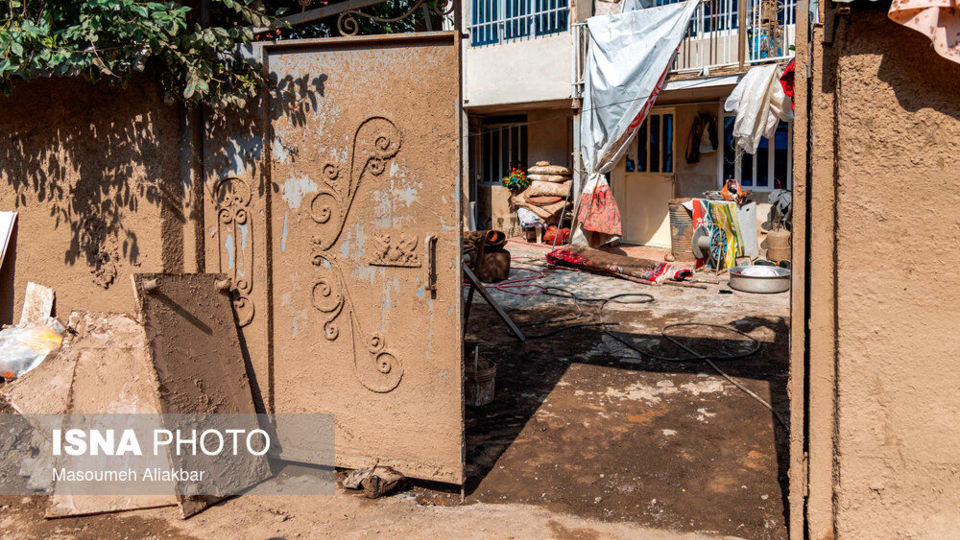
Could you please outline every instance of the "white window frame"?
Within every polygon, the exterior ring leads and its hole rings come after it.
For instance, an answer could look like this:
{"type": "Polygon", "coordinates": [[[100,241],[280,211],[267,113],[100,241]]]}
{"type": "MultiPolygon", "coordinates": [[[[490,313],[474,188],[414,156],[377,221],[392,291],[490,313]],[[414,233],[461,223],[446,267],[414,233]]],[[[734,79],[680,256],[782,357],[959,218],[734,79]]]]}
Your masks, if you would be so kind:
{"type": "MultiPolygon", "coordinates": [[[[495,165],[495,170],[491,171],[491,160],[484,152],[484,135],[493,130],[500,130],[501,142],[506,135],[508,152],[512,156],[512,150],[515,144],[522,144],[521,139],[513,137],[515,127],[518,134],[523,132],[519,128],[528,126],[526,121],[491,124],[481,123],[481,132],[479,148],[479,186],[495,186],[502,185],[501,181],[509,172],[509,165],[510,159],[507,160],[508,164],[504,170],[503,161],[503,148],[502,141],[496,150],[496,159],[492,160],[495,165]]],[[[529,139],[529,130],[526,135],[529,139]]],[[[526,163],[522,164],[526,167],[526,163]]]]}
{"type": "MultiPolygon", "coordinates": [[[[760,187],[756,186],[758,160],[755,155],[752,164],[752,176],[754,185],[748,186],[743,186],[743,190],[750,190],[754,192],[769,192],[775,190],[775,159],[769,159],[769,156],[775,156],[776,142],[775,138],[769,142],[767,165],[769,185],[760,187]]],[[[718,152],[717,167],[718,187],[722,188],[725,181],[724,172],[725,119],[735,117],[736,113],[726,112],[723,108],[724,100],[719,103],[718,142],[718,152]]],[[[783,189],[792,190],[793,162],[792,164],[793,122],[787,122],[787,161],[785,185],[783,189]]],[[[735,178],[739,184],[741,180],[743,163],[742,161],[740,170],[735,168],[735,178]]]]}
{"type": "Polygon", "coordinates": [[[660,126],[661,132],[660,162],[661,168],[661,172],[650,172],[650,158],[651,154],[649,140],[649,136],[645,142],[646,146],[646,156],[645,171],[638,171],[639,165],[639,135],[640,131],[639,126],[637,132],[637,140],[632,143],[629,156],[633,159],[636,164],[635,170],[627,173],[629,174],[650,175],[663,176],[667,175],[672,176],[676,174],[677,166],[677,116],[675,108],[671,107],[664,107],[660,108],[653,108],[644,121],[648,126],[648,130],[650,125],[650,119],[655,116],[661,116],[660,126]],[[667,114],[672,115],[672,131],[671,146],[672,150],[671,161],[671,172],[662,172],[665,147],[662,143],[665,139],[664,134],[665,124],[661,118],[667,114]]]}

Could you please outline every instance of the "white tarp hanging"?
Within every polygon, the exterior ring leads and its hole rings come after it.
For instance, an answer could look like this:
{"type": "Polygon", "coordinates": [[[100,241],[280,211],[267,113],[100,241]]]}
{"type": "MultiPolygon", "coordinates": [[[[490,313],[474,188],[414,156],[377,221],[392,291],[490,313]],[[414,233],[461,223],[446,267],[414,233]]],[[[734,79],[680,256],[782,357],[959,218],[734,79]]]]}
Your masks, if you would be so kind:
{"type": "Polygon", "coordinates": [[[621,0],[621,13],[628,12],[640,9],[646,9],[654,7],[654,0],[621,0]]]}
{"type": "Polygon", "coordinates": [[[591,244],[604,244],[618,238],[621,233],[619,214],[602,174],[610,171],[623,156],[658,94],[699,0],[687,0],[682,3],[629,11],[619,14],[590,17],[587,21],[589,40],[584,79],[584,92],[580,130],[580,149],[584,167],[588,175],[579,200],[578,225],[573,238],[574,243],[584,244],[588,242],[584,232],[591,235],[591,244]]]}
{"type": "Polygon", "coordinates": [[[780,82],[783,68],[775,63],[752,68],[730,94],[724,105],[725,111],[737,113],[733,129],[733,136],[736,140],[736,150],[755,154],[762,137],[773,139],[779,120],[792,121],[793,115],[790,98],[786,94],[780,82]]]}

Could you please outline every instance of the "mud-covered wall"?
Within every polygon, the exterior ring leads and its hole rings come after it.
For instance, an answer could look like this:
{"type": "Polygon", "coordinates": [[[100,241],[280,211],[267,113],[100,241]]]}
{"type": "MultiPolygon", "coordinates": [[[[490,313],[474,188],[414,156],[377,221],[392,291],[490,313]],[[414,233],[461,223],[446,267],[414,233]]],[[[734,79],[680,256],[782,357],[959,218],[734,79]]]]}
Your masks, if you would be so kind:
{"type": "MultiPolygon", "coordinates": [[[[207,271],[225,273],[236,287],[234,305],[240,330],[241,346],[257,406],[261,412],[270,410],[272,404],[269,383],[269,342],[267,272],[269,267],[267,254],[269,193],[264,163],[265,154],[264,135],[267,131],[264,122],[264,103],[254,99],[243,112],[205,115],[203,144],[205,241],[207,271]]],[[[274,146],[274,159],[287,159],[287,149],[280,140],[274,146]]],[[[287,234],[284,226],[278,233],[287,234]]]]}
{"type": "Polygon", "coordinates": [[[553,164],[569,167],[572,165],[572,157],[573,147],[571,117],[570,112],[562,109],[538,109],[527,112],[528,129],[527,148],[528,162],[527,167],[534,166],[537,161],[548,161],[553,164]]]}
{"type": "MultiPolygon", "coordinates": [[[[836,85],[836,69],[837,47],[824,46],[825,27],[819,26],[813,29],[810,49],[802,42],[798,50],[797,88],[794,133],[794,231],[806,224],[805,235],[794,234],[792,239],[795,264],[793,321],[807,319],[806,325],[794,325],[798,329],[809,328],[808,343],[795,333],[792,339],[793,373],[799,380],[804,346],[809,359],[806,376],[809,382],[805,397],[808,402],[805,425],[794,423],[793,435],[805,438],[809,475],[791,488],[791,497],[807,492],[806,504],[798,497],[791,499],[792,531],[803,531],[802,523],[796,515],[806,511],[806,526],[811,538],[827,538],[834,535],[834,486],[836,482],[836,466],[834,448],[836,440],[836,326],[835,263],[836,203],[835,154],[837,149],[834,130],[836,114],[833,89],[836,85]],[[798,278],[805,278],[807,294],[801,296],[798,278]],[[804,69],[805,61],[811,69],[804,69]],[[799,314],[806,309],[805,317],[799,314]]],[[[793,447],[791,456],[794,471],[803,471],[803,447],[793,447]]],[[[796,387],[794,403],[799,404],[804,396],[802,389],[796,387]]]]}
{"type": "MultiPolygon", "coordinates": [[[[954,300],[960,293],[960,278],[954,270],[960,263],[960,219],[956,213],[960,194],[954,187],[960,144],[960,66],[937,56],[926,37],[887,20],[884,6],[855,6],[849,16],[838,16],[834,43],[826,48],[815,42],[811,66],[815,75],[811,89],[811,213],[808,228],[817,236],[809,243],[811,266],[832,266],[832,278],[828,270],[808,282],[810,298],[810,443],[812,538],[953,537],[960,528],[960,429],[956,421],[960,400],[956,387],[956,351],[960,350],[960,307],[954,300]],[[832,424],[832,456],[823,456],[824,441],[832,424]],[[822,519],[827,504],[832,507],[833,527],[822,519]],[[821,312],[831,296],[835,303],[831,314],[821,312]],[[824,241],[831,228],[817,223],[833,223],[832,242],[824,241]],[[823,492],[828,479],[832,479],[832,498],[823,492]],[[832,186],[816,181],[831,174],[832,186]]],[[[830,33],[818,32],[815,36],[820,42],[830,33]]]]}
{"type": "MultiPolygon", "coordinates": [[[[178,106],[165,104],[155,85],[146,77],[132,80],[124,90],[73,79],[48,79],[17,85],[10,96],[0,97],[0,209],[19,211],[18,225],[0,275],[0,322],[7,323],[17,320],[26,284],[30,280],[56,289],[56,309],[62,320],[73,309],[134,312],[130,273],[195,270],[193,264],[184,265],[184,230],[189,228],[192,211],[183,207],[193,164],[183,158],[184,116],[178,106]]],[[[187,251],[195,253],[192,239],[187,251]]]]}

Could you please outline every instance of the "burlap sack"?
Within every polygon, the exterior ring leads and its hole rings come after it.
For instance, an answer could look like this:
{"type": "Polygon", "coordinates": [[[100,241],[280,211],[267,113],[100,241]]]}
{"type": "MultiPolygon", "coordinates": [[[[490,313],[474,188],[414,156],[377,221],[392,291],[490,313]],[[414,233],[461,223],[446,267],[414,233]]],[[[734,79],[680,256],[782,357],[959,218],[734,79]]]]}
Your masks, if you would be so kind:
{"type": "Polygon", "coordinates": [[[506,280],[509,276],[511,261],[511,255],[509,251],[501,250],[483,254],[479,260],[476,269],[476,273],[479,280],[486,283],[494,283],[506,280]]]}
{"type": "Polygon", "coordinates": [[[549,221],[554,218],[558,217],[566,202],[565,200],[543,206],[540,206],[530,203],[522,192],[511,197],[511,203],[516,207],[520,207],[528,209],[538,217],[546,221],[549,221]]]}
{"type": "Polygon", "coordinates": [[[497,282],[508,278],[510,267],[510,253],[504,249],[507,241],[506,236],[503,232],[494,230],[486,230],[482,231],[467,231],[463,233],[463,253],[470,255],[470,263],[481,282],[497,282]]]}
{"type": "Polygon", "coordinates": [[[543,206],[556,203],[564,200],[564,197],[554,196],[534,196],[525,198],[531,204],[538,206],[543,206]]]}
{"type": "Polygon", "coordinates": [[[540,207],[532,205],[530,207],[536,214],[544,219],[544,220],[549,221],[553,218],[559,217],[560,212],[564,208],[565,202],[561,201],[556,203],[540,207]]]}
{"type": "Polygon", "coordinates": [[[526,197],[543,196],[555,196],[566,197],[571,187],[571,181],[559,183],[538,181],[534,181],[522,192],[526,197]]]}
{"type": "Polygon", "coordinates": [[[528,174],[526,177],[532,181],[557,182],[563,182],[568,181],[572,178],[568,175],[550,174],[528,174]]]}
{"type": "Polygon", "coordinates": [[[571,175],[572,173],[569,168],[558,165],[552,165],[548,162],[544,161],[536,162],[534,166],[527,169],[528,174],[559,175],[571,175]]]}

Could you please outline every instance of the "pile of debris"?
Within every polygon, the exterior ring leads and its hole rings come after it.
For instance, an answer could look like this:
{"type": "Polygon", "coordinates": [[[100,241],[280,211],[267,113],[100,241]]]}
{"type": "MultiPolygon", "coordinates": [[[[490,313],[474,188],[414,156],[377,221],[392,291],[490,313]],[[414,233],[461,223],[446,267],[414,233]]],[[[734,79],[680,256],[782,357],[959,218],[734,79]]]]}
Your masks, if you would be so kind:
{"type": "MultiPolygon", "coordinates": [[[[29,285],[21,324],[0,334],[38,326],[65,336],[61,344],[31,358],[27,369],[17,369],[14,380],[1,385],[0,396],[30,423],[45,423],[31,430],[33,448],[49,448],[55,430],[86,415],[121,415],[164,422],[173,415],[231,414],[233,425],[251,431],[258,429],[256,411],[229,295],[229,280],[218,274],[137,274],[133,276],[138,310],[136,318],[120,313],[72,312],[65,328],[52,318],[54,291],[34,284],[29,285]]],[[[206,469],[224,495],[196,493],[196,485],[182,479],[161,480],[155,493],[99,494],[76,490],[72,484],[56,478],[52,471],[79,469],[86,456],[44,451],[20,464],[20,475],[29,476],[27,487],[50,495],[46,517],[82,515],[173,505],[177,505],[185,519],[226,496],[262,482],[272,475],[266,455],[240,454],[205,462],[206,469]]],[[[191,456],[172,450],[148,464],[160,469],[188,470],[191,456]]]]}
{"type": "Polygon", "coordinates": [[[546,161],[538,161],[535,166],[527,168],[527,177],[531,182],[527,188],[511,196],[510,201],[517,211],[522,227],[535,226],[543,229],[547,224],[558,224],[562,211],[569,210],[570,192],[572,185],[572,172],[569,168],[557,165],[553,165],[546,161]]]}
{"type": "Polygon", "coordinates": [[[65,328],[52,314],[55,292],[51,289],[28,281],[20,319],[17,325],[6,327],[0,331],[0,373],[4,380],[10,381],[32,370],[42,363],[49,355],[60,347],[65,328]]]}

